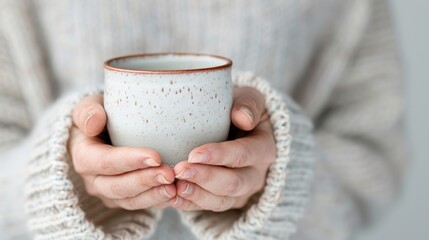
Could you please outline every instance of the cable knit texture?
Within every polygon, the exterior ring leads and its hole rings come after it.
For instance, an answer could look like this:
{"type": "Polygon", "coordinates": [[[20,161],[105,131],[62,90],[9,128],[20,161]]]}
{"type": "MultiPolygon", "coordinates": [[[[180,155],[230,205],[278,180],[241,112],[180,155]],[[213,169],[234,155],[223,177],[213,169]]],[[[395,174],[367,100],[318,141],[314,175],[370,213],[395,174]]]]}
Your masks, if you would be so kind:
{"type": "Polygon", "coordinates": [[[381,216],[397,194],[406,162],[403,146],[402,119],[401,69],[387,0],[275,0],[271,1],[221,0],[211,1],[189,0],[178,1],[158,0],[133,1],[77,0],[2,0],[0,4],[0,167],[0,231],[6,239],[25,239],[29,232],[37,239],[168,239],[261,239],[328,240],[350,239],[354,232],[368,222],[381,216]],[[244,208],[217,213],[205,211],[183,212],[172,209],[131,211],[107,208],[96,198],[86,194],[81,177],[75,173],[67,148],[73,106],[84,96],[101,92],[81,90],[101,85],[103,80],[102,62],[107,58],[131,53],[168,51],[206,52],[229,56],[234,60],[234,69],[243,69],[251,72],[236,72],[233,79],[236,86],[253,86],[264,95],[274,131],[278,157],[269,169],[264,190],[252,197],[244,208]],[[26,166],[24,195],[23,190],[23,166],[26,166]]]}

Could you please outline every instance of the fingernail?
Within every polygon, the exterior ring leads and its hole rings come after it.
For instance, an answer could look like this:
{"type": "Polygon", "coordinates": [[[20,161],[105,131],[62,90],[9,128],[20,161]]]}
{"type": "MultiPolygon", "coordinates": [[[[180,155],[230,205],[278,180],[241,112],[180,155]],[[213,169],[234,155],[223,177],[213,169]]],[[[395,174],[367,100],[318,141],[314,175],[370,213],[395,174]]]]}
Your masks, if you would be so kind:
{"type": "Polygon", "coordinates": [[[251,122],[252,124],[253,122],[253,113],[246,107],[240,107],[239,110],[240,111],[244,113],[248,118],[251,122]]]}
{"type": "Polygon", "coordinates": [[[172,195],[170,195],[166,190],[164,186],[161,186],[160,189],[160,194],[164,196],[170,198],[174,196],[172,195]]]}
{"type": "Polygon", "coordinates": [[[183,201],[180,197],[176,196],[175,201],[172,203],[175,205],[181,205],[183,201]]]}
{"type": "Polygon", "coordinates": [[[157,181],[162,184],[169,184],[170,182],[162,175],[158,175],[156,178],[157,181]]]}
{"type": "Polygon", "coordinates": [[[181,193],[184,195],[187,195],[191,193],[192,192],[192,188],[191,184],[187,183],[186,186],[185,190],[181,193]]]}
{"type": "Polygon", "coordinates": [[[193,177],[194,173],[192,169],[188,169],[187,168],[183,169],[180,173],[175,176],[176,178],[183,179],[191,179],[189,178],[193,177]]]}
{"type": "Polygon", "coordinates": [[[158,166],[161,164],[157,162],[156,163],[155,159],[151,158],[148,158],[144,160],[144,163],[148,166],[158,166]]]}
{"type": "Polygon", "coordinates": [[[90,119],[95,115],[95,111],[92,111],[88,113],[85,121],[84,126],[85,133],[87,133],[87,126],[90,119]]]}
{"type": "Polygon", "coordinates": [[[202,163],[207,162],[208,159],[207,158],[206,154],[200,153],[201,152],[197,152],[192,154],[191,155],[188,161],[188,162],[193,163],[202,163]]]}

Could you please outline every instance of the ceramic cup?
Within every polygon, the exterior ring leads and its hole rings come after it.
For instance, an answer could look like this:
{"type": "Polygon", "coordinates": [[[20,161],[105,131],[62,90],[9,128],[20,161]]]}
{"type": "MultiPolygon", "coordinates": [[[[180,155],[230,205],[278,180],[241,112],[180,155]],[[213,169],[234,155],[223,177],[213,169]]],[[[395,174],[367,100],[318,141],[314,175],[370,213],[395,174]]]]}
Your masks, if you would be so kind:
{"type": "Polygon", "coordinates": [[[161,54],[146,54],[126,56],[114,58],[105,62],[105,82],[104,105],[108,117],[107,128],[112,144],[118,146],[149,147],[159,152],[164,163],[172,165],[187,159],[191,150],[203,144],[223,141],[227,139],[230,126],[230,114],[232,103],[231,60],[218,56],[202,54],[172,53],[163,53],[161,54]]]}

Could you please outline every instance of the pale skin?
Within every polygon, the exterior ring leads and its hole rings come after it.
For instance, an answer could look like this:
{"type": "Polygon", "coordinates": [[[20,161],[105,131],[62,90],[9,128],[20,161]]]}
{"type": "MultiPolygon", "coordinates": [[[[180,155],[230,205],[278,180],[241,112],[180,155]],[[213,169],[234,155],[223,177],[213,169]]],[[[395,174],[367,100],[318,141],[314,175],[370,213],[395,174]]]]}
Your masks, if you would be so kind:
{"type": "Polygon", "coordinates": [[[105,127],[107,118],[103,106],[102,96],[96,95],[87,97],[78,103],[73,112],[73,125],[68,146],[76,172],[83,178],[87,193],[100,198],[107,207],[131,210],[145,209],[151,207],[163,208],[169,206],[184,210],[208,210],[218,212],[244,207],[251,196],[264,188],[268,168],[275,159],[276,151],[275,142],[271,125],[265,109],[265,101],[263,95],[254,88],[234,88],[234,101],[231,113],[231,120],[236,129],[232,139],[224,142],[203,145],[192,150],[188,159],[179,163],[173,168],[163,164],[159,153],[151,149],[143,147],[114,147],[103,140],[106,133],[105,127]]]}

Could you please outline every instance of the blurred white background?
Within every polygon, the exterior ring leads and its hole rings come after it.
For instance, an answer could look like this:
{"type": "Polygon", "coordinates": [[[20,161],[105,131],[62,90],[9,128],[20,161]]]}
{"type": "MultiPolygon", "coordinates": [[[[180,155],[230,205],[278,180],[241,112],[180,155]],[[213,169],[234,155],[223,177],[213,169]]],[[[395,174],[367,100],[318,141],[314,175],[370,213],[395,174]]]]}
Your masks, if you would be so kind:
{"type": "Polygon", "coordinates": [[[360,236],[359,240],[429,240],[429,141],[429,37],[429,0],[392,0],[392,9],[395,17],[397,33],[402,50],[402,58],[405,68],[405,91],[407,98],[407,136],[409,140],[412,160],[405,181],[402,197],[394,207],[381,222],[360,236]]]}

